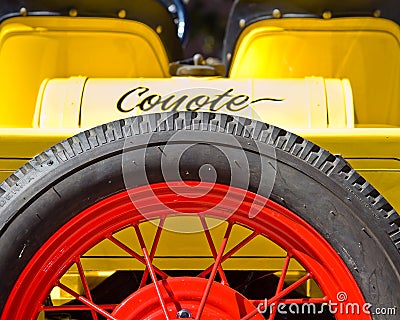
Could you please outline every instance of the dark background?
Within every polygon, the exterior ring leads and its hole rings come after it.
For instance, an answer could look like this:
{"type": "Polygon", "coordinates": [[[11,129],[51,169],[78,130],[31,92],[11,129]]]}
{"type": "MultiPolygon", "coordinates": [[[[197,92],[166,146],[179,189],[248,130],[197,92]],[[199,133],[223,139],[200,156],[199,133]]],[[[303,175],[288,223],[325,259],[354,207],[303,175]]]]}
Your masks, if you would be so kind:
{"type": "Polygon", "coordinates": [[[205,58],[211,56],[221,58],[222,45],[227,21],[233,0],[184,0],[189,14],[188,40],[184,49],[184,54],[186,58],[191,57],[196,53],[202,53],[205,58]]]}

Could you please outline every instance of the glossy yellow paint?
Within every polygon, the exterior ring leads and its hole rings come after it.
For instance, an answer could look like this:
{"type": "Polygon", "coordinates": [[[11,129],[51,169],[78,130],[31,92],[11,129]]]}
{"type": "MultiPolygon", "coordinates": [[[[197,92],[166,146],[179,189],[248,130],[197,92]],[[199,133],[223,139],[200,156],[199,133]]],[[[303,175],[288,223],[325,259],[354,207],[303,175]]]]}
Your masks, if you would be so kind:
{"type": "Polygon", "coordinates": [[[31,127],[36,101],[41,83],[47,78],[78,76],[117,78],[126,77],[168,77],[168,59],[164,48],[158,36],[150,27],[138,22],[119,19],[55,17],[51,16],[43,17],[26,16],[14,18],[5,20],[0,26],[0,95],[1,99],[0,108],[0,127],[31,127]]]}
{"type": "Polygon", "coordinates": [[[17,159],[13,158],[9,159],[10,158],[1,159],[0,157],[0,181],[4,180],[9,176],[18,168],[25,164],[26,162],[30,160],[30,158],[22,159],[17,159]]]}
{"type": "Polygon", "coordinates": [[[64,129],[52,130],[29,128],[0,128],[0,181],[4,180],[27,161],[51,146],[79,132],[77,130],[68,130],[64,129]]]}
{"type": "Polygon", "coordinates": [[[269,19],[257,22],[244,29],[237,43],[232,62],[230,73],[231,78],[300,78],[312,76],[318,76],[328,78],[349,78],[353,90],[355,114],[355,124],[371,127],[378,126],[400,126],[400,27],[395,23],[386,19],[362,17],[360,18],[339,18],[331,19],[295,18],[269,19]]]}

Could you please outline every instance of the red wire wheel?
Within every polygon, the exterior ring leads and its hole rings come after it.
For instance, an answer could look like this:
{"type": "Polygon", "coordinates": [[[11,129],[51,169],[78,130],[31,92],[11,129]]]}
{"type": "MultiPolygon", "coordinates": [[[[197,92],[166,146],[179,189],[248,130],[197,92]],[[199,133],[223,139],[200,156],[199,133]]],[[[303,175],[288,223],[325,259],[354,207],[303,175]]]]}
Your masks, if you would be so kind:
{"type": "MultiPolygon", "coordinates": [[[[365,301],[353,277],[342,260],[328,242],[307,223],[294,213],[272,201],[248,191],[219,184],[191,182],[171,182],[148,185],[113,195],[84,210],[61,228],[47,241],[29,262],[11,293],[3,312],[3,319],[36,319],[41,312],[62,314],[75,310],[90,311],[93,319],[172,319],[183,318],[206,319],[265,319],[260,312],[271,305],[307,304],[337,303],[356,304],[362,307],[365,301]],[[92,297],[82,262],[87,252],[106,238],[145,266],[140,287],[118,304],[97,303],[92,297]],[[230,286],[224,267],[225,263],[257,237],[265,237],[286,251],[286,257],[281,267],[279,280],[273,296],[257,299],[247,298],[230,286]],[[185,276],[168,276],[168,270],[161,270],[153,261],[163,237],[163,227],[171,217],[190,216],[198,218],[204,228],[203,232],[215,262],[193,277],[185,276]],[[311,279],[317,283],[324,296],[320,297],[286,298],[289,294],[311,279]],[[55,286],[74,297],[77,303],[54,306],[47,304],[49,294],[55,286]],[[74,263],[78,270],[83,289],[82,293],[76,292],[60,280],[74,263]],[[219,244],[214,241],[207,226],[207,218],[220,219],[224,224],[225,232],[219,244]],[[289,284],[284,283],[291,259],[298,261],[306,269],[303,276],[289,284]],[[116,233],[127,228],[132,228],[132,233],[140,244],[142,252],[135,252],[129,245],[117,239],[116,233]],[[146,221],[152,221],[158,225],[151,247],[145,243],[140,225],[146,221]],[[249,234],[238,242],[228,247],[236,226],[247,229],[249,234]],[[249,217],[250,208],[256,208],[257,214],[253,217],[249,217]],[[132,194],[140,201],[132,201],[132,194]]],[[[370,319],[370,315],[338,313],[334,316],[338,319],[370,319]]],[[[263,315],[271,320],[279,317],[276,307],[263,315]]]]}

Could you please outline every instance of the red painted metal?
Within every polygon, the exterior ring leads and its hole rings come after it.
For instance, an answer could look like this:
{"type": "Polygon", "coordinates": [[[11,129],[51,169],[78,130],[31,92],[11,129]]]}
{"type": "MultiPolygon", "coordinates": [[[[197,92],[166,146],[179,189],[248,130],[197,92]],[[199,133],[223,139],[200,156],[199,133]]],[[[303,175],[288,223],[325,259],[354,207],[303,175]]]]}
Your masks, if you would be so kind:
{"type": "MultiPolygon", "coordinates": [[[[158,244],[161,234],[165,220],[166,219],[161,219],[158,228],[157,226],[157,231],[155,236],[154,239],[150,253],[150,262],[152,262],[154,258],[155,254],[158,244]]],[[[141,288],[145,286],[148,276],[149,272],[149,268],[148,270],[147,266],[142,277],[141,284],[140,282],[139,288],[141,288]]]]}
{"type": "MultiPolygon", "coordinates": [[[[76,263],[80,277],[81,281],[83,285],[84,291],[86,296],[91,303],[94,303],[92,298],[88,283],[84,274],[84,270],[80,259],[77,259],[75,263],[76,263]]],[[[98,320],[98,317],[96,312],[94,311],[91,312],[93,319],[94,320],[98,320]]]]}
{"type": "MultiPolygon", "coordinates": [[[[205,217],[201,217],[200,219],[203,227],[206,238],[213,256],[214,260],[218,259],[217,258],[218,253],[217,252],[210,232],[205,217]]],[[[220,263],[218,266],[218,272],[221,278],[221,283],[227,285],[229,285],[226,276],[222,267],[220,263]]]]}
{"type": "Polygon", "coordinates": [[[160,290],[154,269],[151,264],[149,256],[146,248],[143,248],[143,251],[149,272],[153,283],[157,293],[158,298],[166,320],[168,320],[170,319],[168,313],[163,297],[160,290]]]}
{"type": "MultiPolygon", "coordinates": [[[[286,257],[284,263],[284,267],[283,265],[281,276],[279,280],[275,295],[278,295],[282,291],[284,284],[284,280],[286,276],[288,269],[291,257],[290,253],[288,253],[286,257]]],[[[269,318],[268,320],[274,320],[276,315],[277,309],[275,308],[273,308],[269,318]]]]}
{"type": "Polygon", "coordinates": [[[144,255],[144,257],[146,264],[147,270],[149,271],[151,279],[155,288],[162,309],[166,320],[169,320],[170,318],[167,311],[163,296],[161,293],[158,283],[155,270],[150,259],[149,253],[148,252],[142,235],[138,225],[134,225],[134,228],[144,255]]]}
{"type": "MultiPolygon", "coordinates": [[[[281,291],[270,299],[268,299],[266,307],[268,307],[275,303],[279,302],[279,300],[303,284],[309,279],[311,278],[311,274],[307,272],[307,274],[286,288],[285,290],[281,291]]],[[[242,318],[241,319],[241,320],[245,320],[253,318],[258,312],[258,310],[256,310],[251,312],[242,318]]]]}
{"type": "MultiPolygon", "coordinates": [[[[59,306],[43,306],[41,310],[40,311],[55,312],[64,311],[62,312],[69,311],[89,311],[93,310],[93,308],[89,306],[83,305],[65,305],[61,307],[59,306]]],[[[100,304],[102,305],[96,305],[101,309],[107,311],[112,311],[118,306],[116,305],[104,305],[100,304]]]]}
{"type": "MultiPolygon", "coordinates": [[[[145,259],[138,254],[133,250],[128,247],[114,237],[112,236],[108,236],[110,237],[106,237],[110,240],[116,245],[129,254],[140,262],[147,266],[147,263],[145,259]]],[[[156,273],[164,278],[167,278],[168,276],[166,273],[156,267],[153,266],[153,268],[155,272],[156,273]]]]}
{"type": "MultiPolygon", "coordinates": [[[[237,252],[252,240],[259,234],[258,232],[254,231],[253,233],[248,236],[244,239],[238,244],[233,248],[225,254],[223,256],[221,260],[221,264],[222,263],[228,259],[234,254],[237,252]]],[[[203,271],[197,276],[202,277],[204,277],[208,275],[211,271],[213,267],[213,265],[211,265],[203,271]]]]}
{"type": "MultiPolygon", "coordinates": [[[[170,318],[175,319],[178,311],[185,308],[195,316],[198,311],[208,283],[208,279],[193,277],[177,277],[159,281],[158,284],[161,290],[170,318]]],[[[201,319],[208,320],[222,319],[227,320],[239,319],[246,314],[257,310],[251,302],[231,288],[214,281],[210,289],[207,301],[202,312],[201,319]]],[[[129,320],[141,319],[166,320],[162,311],[161,313],[159,300],[155,294],[155,284],[151,284],[134,293],[118,306],[112,314],[118,319],[129,320]]],[[[257,320],[265,320],[261,314],[258,314],[252,319],[257,320]]]]}
{"type": "Polygon", "coordinates": [[[200,320],[201,315],[202,316],[204,309],[204,307],[208,298],[211,288],[212,285],[214,281],[218,268],[221,267],[221,262],[224,251],[231,232],[232,230],[232,224],[229,224],[224,237],[219,251],[215,260],[214,266],[212,270],[205,289],[198,309],[196,315],[196,320],[200,320]]]}
{"type": "MultiPolygon", "coordinates": [[[[8,299],[3,312],[2,319],[28,320],[35,319],[40,310],[71,310],[72,306],[50,307],[42,305],[53,286],[57,285],[74,296],[86,305],[75,307],[99,313],[109,319],[128,320],[134,312],[131,307],[135,301],[135,311],[139,306],[137,300],[148,296],[152,309],[148,319],[165,319],[167,313],[171,320],[175,318],[176,305],[183,299],[183,305],[193,311],[193,317],[204,319],[214,319],[215,312],[231,312],[226,310],[234,308],[239,309],[239,303],[227,300],[225,296],[242,296],[228,286],[214,281],[215,274],[222,270],[221,264],[228,259],[258,235],[263,235],[287,251],[289,257],[297,260],[308,271],[305,276],[284,289],[283,284],[289,258],[286,259],[282,270],[283,277],[279,282],[276,294],[268,299],[268,304],[291,301],[284,297],[310,278],[314,279],[325,296],[324,301],[338,302],[337,297],[338,292],[346,291],[348,303],[358,303],[361,307],[365,302],[357,285],[348,269],[339,256],[325,239],[308,224],[294,213],[271,201],[247,191],[219,184],[192,182],[169,182],[140,187],[111,196],[83,211],[57,231],[40,249],[30,261],[18,280],[8,299]],[[142,244],[143,256],[138,254],[114,237],[113,233],[129,226],[138,228],[139,224],[149,219],[167,219],[170,213],[195,215],[201,217],[210,217],[227,220],[231,229],[235,223],[246,227],[253,232],[227,252],[224,253],[230,230],[226,235],[213,264],[200,273],[199,277],[185,278],[172,278],[165,272],[153,265],[154,253],[160,239],[160,234],[156,235],[150,255],[142,244]],[[89,295],[85,297],[60,284],[59,279],[85,252],[104,239],[108,239],[145,265],[152,279],[152,284],[140,288],[127,299],[115,307],[111,315],[105,310],[111,310],[112,305],[96,305],[89,295]],[[249,217],[250,209],[259,211],[255,217],[249,217]],[[157,281],[156,274],[163,279],[157,281]],[[211,273],[209,279],[203,278],[211,273]],[[159,296],[155,293],[158,286],[159,296]]],[[[241,297],[240,303],[246,305],[245,309],[239,310],[239,314],[223,319],[263,319],[254,306],[254,302],[241,297]]],[[[336,319],[371,319],[369,315],[346,315],[336,314],[336,319]]],[[[84,272],[79,271],[84,284],[84,272]]],[[[209,241],[210,248],[215,245],[209,241]]]]}
{"type": "Polygon", "coordinates": [[[74,297],[79,301],[86,305],[90,308],[91,311],[94,311],[110,320],[117,320],[117,319],[103,309],[102,308],[83,296],[81,296],[66,286],[58,282],[57,286],[74,297]]]}

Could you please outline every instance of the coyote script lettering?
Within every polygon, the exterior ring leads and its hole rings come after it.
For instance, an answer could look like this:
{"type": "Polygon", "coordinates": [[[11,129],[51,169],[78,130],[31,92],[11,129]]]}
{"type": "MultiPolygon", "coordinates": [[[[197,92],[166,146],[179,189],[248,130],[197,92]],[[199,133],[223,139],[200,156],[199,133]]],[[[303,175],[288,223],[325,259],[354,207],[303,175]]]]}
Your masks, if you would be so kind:
{"type": "Polygon", "coordinates": [[[118,100],[117,105],[118,110],[125,113],[130,112],[137,108],[143,111],[149,111],[155,108],[160,108],[161,111],[218,111],[224,108],[231,112],[237,112],[246,108],[253,104],[263,101],[280,102],[286,99],[274,98],[261,98],[250,101],[250,97],[247,95],[233,93],[234,89],[229,89],[224,92],[211,95],[205,94],[199,94],[192,96],[186,93],[178,94],[174,93],[164,96],[156,93],[152,94],[149,88],[140,86],[127,92],[118,100]],[[128,102],[132,99],[137,99],[138,103],[134,104],[128,102]]]}

